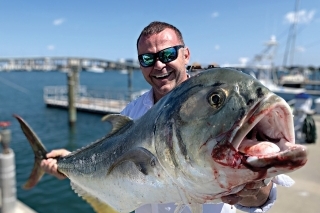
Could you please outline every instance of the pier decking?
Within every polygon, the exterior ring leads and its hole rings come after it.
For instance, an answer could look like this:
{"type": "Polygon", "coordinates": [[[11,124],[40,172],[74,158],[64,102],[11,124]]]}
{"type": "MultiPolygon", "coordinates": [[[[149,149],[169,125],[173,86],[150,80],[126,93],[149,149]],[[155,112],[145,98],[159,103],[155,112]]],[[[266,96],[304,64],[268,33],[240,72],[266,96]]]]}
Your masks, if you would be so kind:
{"type": "MultiPolygon", "coordinates": [[[[133,93],[129,95],[128,92],[120,91],[95,91],[89,90],[84,86],[79,86],[77,96],[76,94],[75,106],[77,110],[103,114],[116,113],[120,113],[123,108],[133,99],[145,92],[147,90],[138,91],[133,93]]],[[[45,104],[49,107],[68,108],[68,91],[66,86],[49,86],[44,88],[44,100],[45,104]]]]}
{"type": "MultiPolygon", "coordinates": [[[[77,110],[81,111],[85,111],[99,113],[103,114],[103,113],[107,114],[108,113],[120,113],[121,110],[126,106],[128,102],[124,100],[117,100],[96,98],[82,97],[78,97],[76,100],[76,106],[77,110]]],[[[68,106],[68,101],[67,99],[63,99],[47,98],[46,100],[45,98],[45,103],[48,107],[52,107],[67,108],[68,106]]]]}

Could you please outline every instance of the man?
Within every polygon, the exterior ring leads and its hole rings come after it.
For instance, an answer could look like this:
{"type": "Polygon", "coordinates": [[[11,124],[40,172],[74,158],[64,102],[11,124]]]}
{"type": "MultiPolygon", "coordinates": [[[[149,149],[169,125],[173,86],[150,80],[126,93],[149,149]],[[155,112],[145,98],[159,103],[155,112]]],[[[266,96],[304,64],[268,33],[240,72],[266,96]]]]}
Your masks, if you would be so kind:
{"type": "MultiPolygon", "coordinates": [[[[169,24],[162,22],[152,22],[142,31],[137,41],[138,58],[143,75],[146,81],[152,86],[151,90],[129,104],[121,113],[134,119],[137,119],[147,112],[152,106],[173,89],[184,81],[189,77],[186,71],[186,66],[189,62],[190,56],[189,48],[185,46],[181,32],[175,27],[169,24]]],[[[265,183],[265,181],[254,182],[247,184],[245,188],[237,194],[226,196],[221,199],[225,203],[217,204],[205,204],[203,210],[204,213],[213,213],[217,212],[226,213],[231,213],[237,211],[231,205],[236,204],[236,207],[244,211],[251,212],[263,212],[269,209],[274,204],[276,192],[274,183],[265,183]]],[[[69,154],[70,152],[61,148],[60,150],[54,150],[46,155],[49,159],[42,161],[41,166],[46,172],[54,175],[60,179],[66,178],[62,174],[58,173],[56,161],[53,157],[63,156],[69,154]]],[[[174,212],[174,204],[149,204],[136,209],[136,213],[151,213],[174,212]]],[[[183,213],[191,212],[188,208],[184,208],[183,213]]]]}

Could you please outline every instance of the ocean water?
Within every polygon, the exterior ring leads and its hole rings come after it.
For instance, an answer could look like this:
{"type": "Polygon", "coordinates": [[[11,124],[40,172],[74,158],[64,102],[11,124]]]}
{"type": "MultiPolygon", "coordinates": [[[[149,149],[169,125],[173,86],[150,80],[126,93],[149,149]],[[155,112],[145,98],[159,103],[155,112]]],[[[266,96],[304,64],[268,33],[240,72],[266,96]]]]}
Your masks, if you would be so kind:
{"type": "MultiPolygon", "coordinates": [[[[25,203],[39,213],[80,213],[84,212],[89,213],[93,211],[89,205],[75,194],[70,186],[69,180],[59,180],[49,175],[44,175],[36,187],[30,190],[23,190],[22,186],[28,178],[32,168],[34,160],[32,151],[16,120],[11,116],[16,113],[25,119],[37,134],[48,150],[59,148],[65,148],[69,150],[74,150],[100,138],[107,133],[108,126],[100,121],[102,115],[82,112],[77,112],[77,122],[74,129],[70,129],[68,125],[68,115],[67,110],[51,108],[47,108],[43,101],[43,88],[46,86],[67,85],[67,77],[65,73],[57,72],[0,72],[0,121],[10,121],[12,134],[11,147],[15,153],[16,168],[17,194],[18,199],[25,203]]],[[[80,77],[80,81],[82,85],[86,85],[89,89],[113,91],[118,90],[127,90],[128,80],[127,75],[114,71],[103,73],[97,73],[81,72],[80,77]]],[[[133,90],[138,90],[150,88],[139,71],[134,71],[132,83],[133,90]]]]}
{"type": "MultiPolygon", "coordinates": [[[[45,175],[35,188],[27,191],[22,189],[22,186],[28,178],[32,168],[34,160],[32,151],[22,132],[18,123],[11,115],[17,114],[23,117],[29,124],[37,134],[48,150],[60,148],[65,148],[72,151],[100,138],[106,134],[108,127],[100,121],[102,115],[82,112],[77,112],[77,122],[74,129],[70,129],[68,125],[68,115],[67,110],[51,108],[47,108],[43,101],[43,87],[48,86],[67,85],[67,77],[65,73],[57,72],[0,72],[0,121],[10,121],[12,134],[11,148],[15,151],[16,167],[17,191],[18,199],[25,203],[39,213],[93,213],[92,208],[74,193],[70,186],[69,180],[59,180],[49,175],[45,175]]],[[[103,73],[96,73],[82,72],[80,75],[80,81],[82,85],[86,85],[89,89],[113,91],[116,90],[126,90],[128,82],[127,76],[115,71],[103,73]]],[[[139,71],[134,71],[132,84],[133,90],[140,90],[150,88],[139,71]]]]}

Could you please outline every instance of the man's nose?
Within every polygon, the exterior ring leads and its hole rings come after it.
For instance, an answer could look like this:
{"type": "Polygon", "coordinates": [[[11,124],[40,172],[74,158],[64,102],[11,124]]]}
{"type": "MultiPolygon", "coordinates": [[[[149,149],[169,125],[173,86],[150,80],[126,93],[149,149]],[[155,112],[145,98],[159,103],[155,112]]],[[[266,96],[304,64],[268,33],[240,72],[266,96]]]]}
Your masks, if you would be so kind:
{"type": "Polygon", "coordinates": [[[166,67],[166,64],[160,61],[159,58],[156,58],[156,62],[155,63],[154,68],[157,69],[161,70],[165,65],[166,67]]]}

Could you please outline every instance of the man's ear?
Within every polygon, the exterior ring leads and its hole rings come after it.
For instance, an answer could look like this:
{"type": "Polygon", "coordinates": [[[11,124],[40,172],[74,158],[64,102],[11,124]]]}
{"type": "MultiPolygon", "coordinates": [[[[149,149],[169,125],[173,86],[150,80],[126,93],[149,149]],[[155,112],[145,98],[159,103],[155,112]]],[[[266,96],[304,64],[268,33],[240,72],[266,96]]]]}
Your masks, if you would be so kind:
{"type": "Polygon", "coordinates": [[[190,51],[188,47],[185,47],[184,50],[184,54],[185,64],[188,64],[190,59],[190,51]]]}

